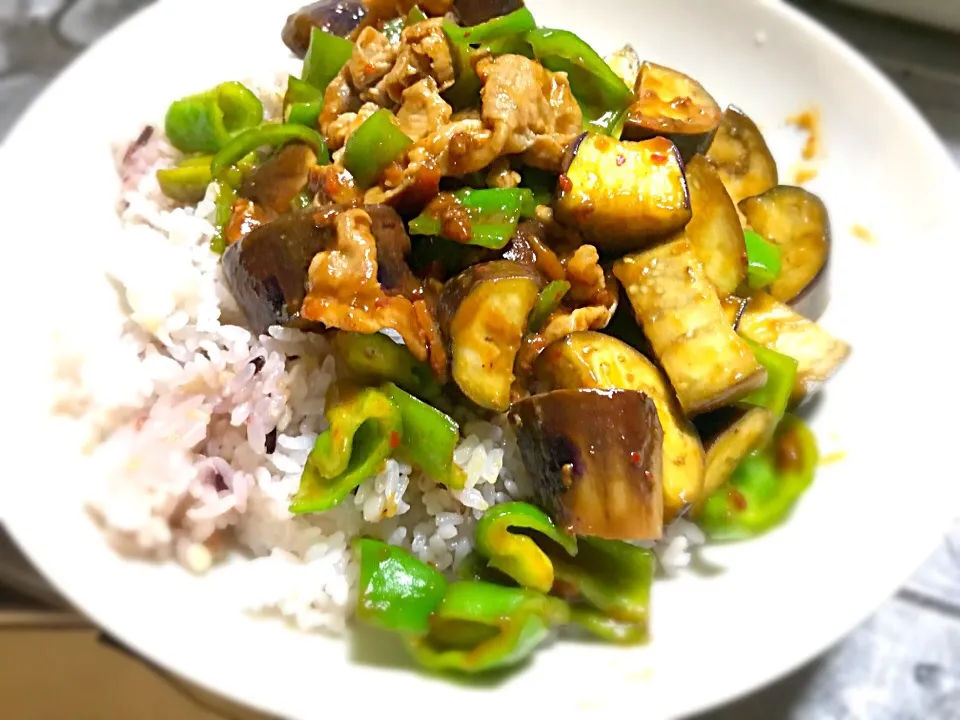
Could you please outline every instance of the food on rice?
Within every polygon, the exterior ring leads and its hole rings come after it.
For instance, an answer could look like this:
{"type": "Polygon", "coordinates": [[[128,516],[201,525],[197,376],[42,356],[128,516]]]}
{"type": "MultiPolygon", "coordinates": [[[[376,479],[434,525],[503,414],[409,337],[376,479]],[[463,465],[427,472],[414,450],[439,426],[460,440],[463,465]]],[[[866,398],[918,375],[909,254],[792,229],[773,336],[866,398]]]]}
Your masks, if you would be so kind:
{"type": "Polygon", "coordinates": [[[229,570],[249,592],[251,610],[279,613],[303,628],[342,632],[352,617],[400,633],[417,662],[430,669],[475,672],[516,665],[558,629],[586,631],[614,643],[645,641],[653,572],[676,573],[705,540],[756,537],[779,524],[812,481],[817,454],[814,438],[792,411],[839,368],[850,349],[801,313],[826,303],[830,226],[821,202],[805,190],[777,185],[776,166],[757,127],[736,107],[724,112],[692,77],[641,60],[629,45],[605,61],[573,33],[538,27],[521,2],[335,3],[323,0],[291,16],[282,38],[305,61],[301,76],[224,83],[173,102],[164,121],[118,149],[123,231],[110,268],[125,305],[112,334],[90,339],[112,349],[64,366],[61,410],[85,419],[96,434],[91,453],[102,481],[90,489],[87,506],[120,552],[177,561],[201,574],[235,550],[250,556],[229,570]]]}

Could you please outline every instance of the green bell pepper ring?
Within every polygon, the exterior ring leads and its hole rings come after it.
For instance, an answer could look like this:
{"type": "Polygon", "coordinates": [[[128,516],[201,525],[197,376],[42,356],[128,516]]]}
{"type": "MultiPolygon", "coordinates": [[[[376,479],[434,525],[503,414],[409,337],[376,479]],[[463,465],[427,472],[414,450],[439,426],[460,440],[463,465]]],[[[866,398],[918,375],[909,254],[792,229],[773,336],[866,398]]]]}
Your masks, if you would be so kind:
{"type": "Polygon", "coordinates": [[[449,21],[444,23],[444,30],[453,43],[459,45],[480,45],[511,36],[521,36],[536,29],[536,22],[531,12],[527,8],[522,8],[513,12],[489,20],[476,26],[461,27],[449,21]]]}
{"type": "Polygon", "coordinates": [[[734,472],[729,481],[706,500],[698,523],[713,540],[735,540],[753,537],[764,533],[779,525],[784,521],[799,498],[812,485],[819,456],[815,437],[806,425],[796,416],[786,415],[779,425],[772,443],[766,448],[749,455],[734,472]]]}
{"type": "Polygon", "coordinates": [[[454,452],[460,440],[459,426],[452,418],[404,391],[391,383],[386,383],[382,390],[399,410],[403,427],[403,442],[399,449],[400,454],[435,480],[454,490],[464,489],[466,474],[453,460],[454,452]]]}
{"type": "Polygon", "coordinates": [[[304,58],[301,79],[308,84],[324,92],[331,81],[337,76],[353,54],[354,44],[348,40],[332,35],[314,27],[311,31],[309,46],[304,58]]]}
{"type": "Polygon", "coordinates": [[[505,574],[514,580],[522,587],[542,593],[549,593],[554,584],[554,570],[551,560],[532,537],[514,532],[518,529],[534,532],[555,543],[571,556],[577,555],[577,539],[559,531],[547,515],[532,505],[522,502],[508,502],[491,507],[477,523],[474,539],[476,551],[487,558],[489,566],[505,574]]]}
{"type": "Polygon", "coordinates": [[[745,229],[744,235],[748,264],[747,282],[750,289],[762,289],[773,283],[780,274],[782,267],[782,252],[779,246],[769,241],[754,231],[745,229]]]}
{"type": "Polygon", "coordinates": [[[404,345],[395,342],[382,333],[367,334],[339,331],[334,336],[333,349],[352,374],[365,381],[374,382],[392,382],[410,393],[427,401],[437,400],[442,395],[442,388],[435,378],[429,365],[417,360],[404,345]]]}
{"type": "Polygon", "coordinates": [[[223,233],[231,218],[233,205],[237,198],[236,190],[225,179],[216,182],[214,223],[216,231],[211,241],[211,251],[221,255],[226,249],[226,240],[223,233]]]}
{"type": "MultiPolygon", "coordinates": [[[[465,244],[501,250],[515,234],[520,217],[535,217],[536,203],[532,191],[524,188],[495,188],[480,190],[465,188],[450,194],[465,211],[470,224],[470,235],[465,244]]],[[[461,238],[445,236],[443,222],[433,214],[429,206],[422,214],[409,222],[409,234],[437,236],[456,241],[461,238]]]]}
{"type": "Polygon", "coordinates": [[[387,395],[376,389],[366,388],[349,395],[327,410],[329,429],[319,436],[309,456],[301,478],[300,486],[292,501],[290,511],[295,514],[322,512],[330,509],[338,504],[365,479],[377,473],[383,463],[402,442],[402,423],[400,411],[387,395]]]}
{"type": "Polygon", "coordinates": [[[558,183],[558,178],[557,174],[531,167],[524,167],[521,171],[521,180],[520,187],[528,189],[533,193],[535,206],[544,205],[548,206],[552,204],[558,183]]]}
{"type": "Polygon", "coordinates": [[[424,636],[407,638],[407,644],[413,656],[422,666],[435,671],[456,671],[476,673],[513,666],[529,657],[549,635],[552,627],[566,622],[569,618],[569,607],[561,600],[519,588],[508,588],[484,582],[458,582],[450,585],[444,598],[430,620],[430,632],[424,636]]]}
{"type": "Polygon", "coordinates": [[[556,280],[550,282],[541,292],[528,318],[528,330],[532,332],[539,331],[551,315],[559,306],[572,285],[566,280],[556,280]]]}
{"type": "Polygon", "coordinates": [[[239,82],[225,82],[208,91],[180,99],[171,104],[165,116],[165,132],[172,145],[182,152],[215,153],[227,143],[233,134],[263,122],[263,105],[253,92],[239,82]]]}
{"type": "Polygon", "coordinates": [[[345,145],[344,156],[344,166],[351,174],[360,187],[367,188],[375,184],[389,165],[401,158],[413,141],[394,124],[394,116],[388,110],[382,109],[373,113],[350,137],[345,145]]]}
{"type": "Polygon", "coordinates": [[[177,167],[158,170],[156,175],[161,191],[168,197],[182,203],[195,204],[202,200],[213,178],[210,169],[211,156],[202,156],[195,158],[186,158],[177,167]]]}
{"type": "Polygon", "coordinates": [[[283,104],[285,108],[294,103],[311,103],[324,100],[324,92],[303,80],[291,75],[288,78],[283,104]]]}
{"type": "Polygon", "coordinates": [[[211,174],[217,178],[224,169],[261,147],[279,147],[289,142],[304,142],[312,148],[317,156],[319,165],[329,164],[330,159],[324,138],[315,130],[304,125],[286,124],[264,124],[258,127],[249,129],[236,136],[214,155],[211,165],[211,174]]]}
{"type": "Polygon", "coordinates": [[[313,128],[317,126],[320,113],[322,112],[323,105],[322,101],[306,103],[293,103],[286,108],[284,115],[285,122],[288,124],[295,124],[313,128]]]}
{"type": "Polygon", "coordinates": [[[409,12],[405,22],[406,27],[410,27],[412,26],[428,20],[428,16],[416,5],[414,5],[409,12]]]}
{"type": "Polygon", "coordinates": [[[793,358],[770,349],[748,339],[744,338],[744,342],[750,347],[759,363],[767,370],[767,379],[764,386],[755,390],[741,400],[743,404],[765,407],[773,412],[778,420],[785,414],[794,386],[798,368],[798,361],[793,358]]]}
{"type": "Polygon", "coordinates": [[[650,591],[655,569],[655,563],[652,551],[623,542],[593,538],[578,538],[578,554],[574,557],[557,553],[551,554],[557,579],[580,595],[588,603],[612,620],[647,627],[650,591]]]}
{"type": "Polygon", "coordinates": [[[587,129],[595,129],[606,134],[617,134],[617,128],[622,128],[622,115],[634,100],[633,92],[595,50],[575,34],[568,31],[542,28],[530,31],[525,38],[542,65],[552,71],[567,73],[572,91],[583,109],[587,129]]]}
{"type": "Polygon", "coordinates": [[[356,615],[359,620],[378,627],[407,635],[424,635],[430,630],[429,620],[443,599],[448,584],[444,574],[401,549],[370,538],[355,538],[351,545],[359,562],[360,570],[356,615]]]}

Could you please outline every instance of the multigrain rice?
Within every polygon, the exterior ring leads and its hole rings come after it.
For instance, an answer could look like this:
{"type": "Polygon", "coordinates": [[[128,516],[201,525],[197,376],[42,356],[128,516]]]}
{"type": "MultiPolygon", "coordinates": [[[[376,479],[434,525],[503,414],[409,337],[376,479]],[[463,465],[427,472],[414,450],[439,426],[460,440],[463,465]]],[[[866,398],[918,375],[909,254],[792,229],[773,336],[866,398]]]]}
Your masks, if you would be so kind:
{"type": "MultiPolygon", "coordinates": [[[[305,629],[343,632],[354,604],[358,569],[349,548],[352,537],[365,533],[407,549],[443,571],[452,571],[471,551],[475,522],[490,505],[528,497],[530,487],[511,428],[501,417],[489,422],[458,411],[463,437],[453,457],[468,475],[465,489],[451,492],[400,461],[390,460],[339,507],[322,514],[293,517],[287,508],[311,448],[325,426],[324,397],[338,370],[325,337],[277,327],[262,337],[252,336],[224,284],[217,255],[208,248],[214,232],[212,188],[196,208],[176,207],[160,193],[154,172],[177,162],[176,153],[156,125],[115,148],[122,193],[118,210],[122,227],[107,249],[110,281],[116,286],[122,310],[114,324],[100,322],[96,333],[77,332],[61,338],[58,368],[58,410],[86,425],[97,481],[84,491],[88,508],[112,545],[125,554],[180,562],[191,571],[202,574],[233,550],[247,556],[226,571],[243,591],[235,596],[254,612],[278,613],[305,629]]],[[[656,549],[661,565],[671,573],[689,562],[691,550],[704,540],[695,527],[680,520],[656,549]]],[[[277,115],[284,89],[282,76],[248,84],[263,100],[269,117],[277,115]]]]}

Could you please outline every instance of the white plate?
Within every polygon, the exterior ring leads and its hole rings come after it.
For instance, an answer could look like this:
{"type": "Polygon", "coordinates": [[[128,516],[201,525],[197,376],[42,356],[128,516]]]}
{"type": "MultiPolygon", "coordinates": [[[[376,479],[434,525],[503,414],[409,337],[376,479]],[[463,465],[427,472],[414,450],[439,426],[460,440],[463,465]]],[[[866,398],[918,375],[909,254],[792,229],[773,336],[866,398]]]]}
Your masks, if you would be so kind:
{"type": "Polygon", "coordinates": [[[320,717],[343,702],[364,703],[364,717],[405,707],[495,716],[531,702],[544,717],[629,708],[632,716],[672,716],[699,711],[758,687],[814,656],[847,632],[897,588],[935,545],[958,505],[951,421],[938,419],[957,408],[956,355],[950,350],[960,230],[953,218],[960,193],[956,171],[930,128],[890,84],[838,39],[779,2],[694,0],[600,0],[567,4],[530,0],[541,24],[573,29],[605,52],[632,41],[644,56],[681,69],[700,79],[721,102],[739,104],[774,137],[785,177],[797,153],[798,140],[777,130],[784,118],[814,103],[823,109],[827,159],[813,187],[830,205],[835,233],[834,304],[824,323],[856,348],[850,363],[829,388],[814,421],[825,452],[843,450],[847,460],[824,468],[788,526],[759,541],[707,550],[707,559],[724,569],[717,577],[686,576],[654,587],[652,645],[637,650],[563,643],[539,654],[531,666],[493,688],[452,684],[402,667],[380,645],[350,645],[245,616],[217,590],[216,575],[197,579],[177,569],[121,560],[108,549],[75,500],[84,476],[64,429],[43,412],[50,352],[47,317],[87,323],[81,279],[102,269],[97,240],[117,224],[112,212],[117,190],[108,143],[164,110],[171,99],[226,79],[255,75],[285,63],[279,32],[289,5],[251,0],[175,1],[150,7],[92,49],[43,95],[10,136],[0,158],[5,278],[3,287],[6,454],[4,521],[31,559],[83,612],[148,658],[212,690],[286,717],[320,717]],[[876,246],[855,239],[848,230],[857,222],[874,231],[876,246]]]}

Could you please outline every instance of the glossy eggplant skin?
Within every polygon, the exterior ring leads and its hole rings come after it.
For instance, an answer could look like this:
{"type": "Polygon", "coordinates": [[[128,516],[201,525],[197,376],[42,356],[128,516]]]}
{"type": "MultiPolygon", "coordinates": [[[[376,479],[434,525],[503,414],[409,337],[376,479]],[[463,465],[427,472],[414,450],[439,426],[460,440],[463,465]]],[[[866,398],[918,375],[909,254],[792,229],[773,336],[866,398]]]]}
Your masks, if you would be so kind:
{"type": "MultiPolygon", "coordinates": [[[[226,283],[255,333],[262,334],[272,325],[301,326],[300,311],[305,296],[310,264],[316,254],[336,246],[335,218],[344,208],[337,206],[307,208],[283,215],[273,221],[258,227],[230,246],[223,255],[222,266],[226,283]]],[[[382,282],[382,287],[390,294],[401,294],[404,290],[413,291],[419,283],[406,266],[402,256],[409,243],[402,221],[393,209],[382,205],[364,207],[371,218],[373,233],[377,241],[378,256],[384,257],[378,268],[380,275],[388,271],[394,287],[382,282]]]]}
{"type": "Polygon", "coordinates": [[[336,36],[347,38],[362,24],[367,12],[361,0],[319,0],[303,7],[289,15],[281,34],[284,44],[298,57],[303,58],[309,46],[311,31],[315,27],[336,36]]]}
{"type": "Polygon", "coordinates": [[[565,389],[528,397],[512,405],[508,417],[516,432],[523,461],[533,480],[536,501],[561,529],[570,534],[617,540],[654,540],[661,537],[663,524],[663,498],[661,482],[661,458],[662,432],[653,400],[643,392],[620,390],[582,390],[565,389]]]}
{"type": "Polygon", "coordinates": [[[705,152],[710,145],[720,125],[722,112],[718,104],[699,82],[676,70],[645,61],[641,67],[635,88],[636,102],[629,108],[624,124],[622,137],[627,140],[644,140],[658,136],[666,137],[674,143],[684,161],[688,161],[696,155],[705,152]]]}
{"type": "Polygon", "coordinates": [[[560,223],[577,230],[602,253],[624,253],[644,248],[661,238],[684,227],[691,218],[690,200],[681,159],[675,145],[665,138],[658,137],[642,142],[622,142],[604,135],[586,133],[571,146],[565,174],[560,177],[553,215],[560,223]]]}
{"type": "Polygon", "coordinates": [[[616,338],[597,332],[576,332],[552,344],[540,355],[534,368],[537,387],[543,391],[568,388],[636,390],[645,393],[655,402],[663,435],[663,491],[665,520],[670,521],[701,496],[704,476],[704,452],[695,428],[684,416],[672,389],[658,368],[637,350],[616,338]]]}
{"type": "Polygon", "coordinates": [[[614,264],[614,273],[625,288],[636,316],[652,346],[661,366],[670,379],[684,412],[690,417],[732,403],[765,383],[766,372],[726,318],[716,290],[708,280],[690,242],[684,237],[643,252],[626,256],[614,264]]]}
{"type": "Polygon", "coordinates": [[[703,156],[696,156],[686,165],[686,175],[690,194],[693,216],[684,231],[704,269],[707,278],[717,289],[721,296],[733,295],[747,277],[747,257],[744,236],[737,210],[729,196],[716,169],[703,156]]]}
{"type": "Polygon", "coordinates": [[[826,381],[839,370],[850,354],[851,349],[849,345],[833,336],[819,325],[802,316],[789,306],[778,301],[765,292],[754,292],[741,311],[741,302],[733,297],[724,301],[724,309],[728,321],[732,326],[739,314],[737,326],[740,335],[771,349],[794,358],[799,362],[794,390],[791,396],[791,404],[795,407],[817,392],[826,381]]]}
{"type": "Polygon", "coordinates": [[[702,498],[709,497],[726,482],[743,459],[766,443],[772,437],[777,424],[777,417],[770,409],[759,407],[750,408],[725,408],[698,418],[696,424],[704,443],[706,462],[702,498]]]}
{"type": "Polygon", "coordinates": [[[534,269],[516,262],[498,260],[471,267],[445,284],[438,302],[438,317],[441,328],[449,341],[452,358],[452,376],[458,386],[468,398],[481,407],[500,412],[506,411],[510,403],[510,391],[515,379],[514,363],[526,330],[527,320],[540,292],[542,281],[534,269]]]}
{"type": "Polygon", "coordinates": [[[453,10],[460,25],[465,27],[477,25],[487,21],[516,11],[525,7],[523,0],[453,0],[453,10]]]}
{"type": "Polygon", "coordinates": [[[788,303],[801,314],[813,320],[819,319],[830,301],[829,274],[829,260],[831,249],[831,236],[828,212],[820,198],[804,189],[791,186],[777,186],[763,194],[743,200],[738,206],[752,229],[782,249],[782,271],[768,289],[769,294],[779,301],[788,303]]]}
{"type": "Polygon", "coordinates": [[[729,106],[725,112],[719,128],[706,154],[707,159],[715,166],[732,200],[737,203],[746,198],[761,194],[777,185],[778,175],[776,163],[760,130],[750,118],[735,106],[729,106]]]}

